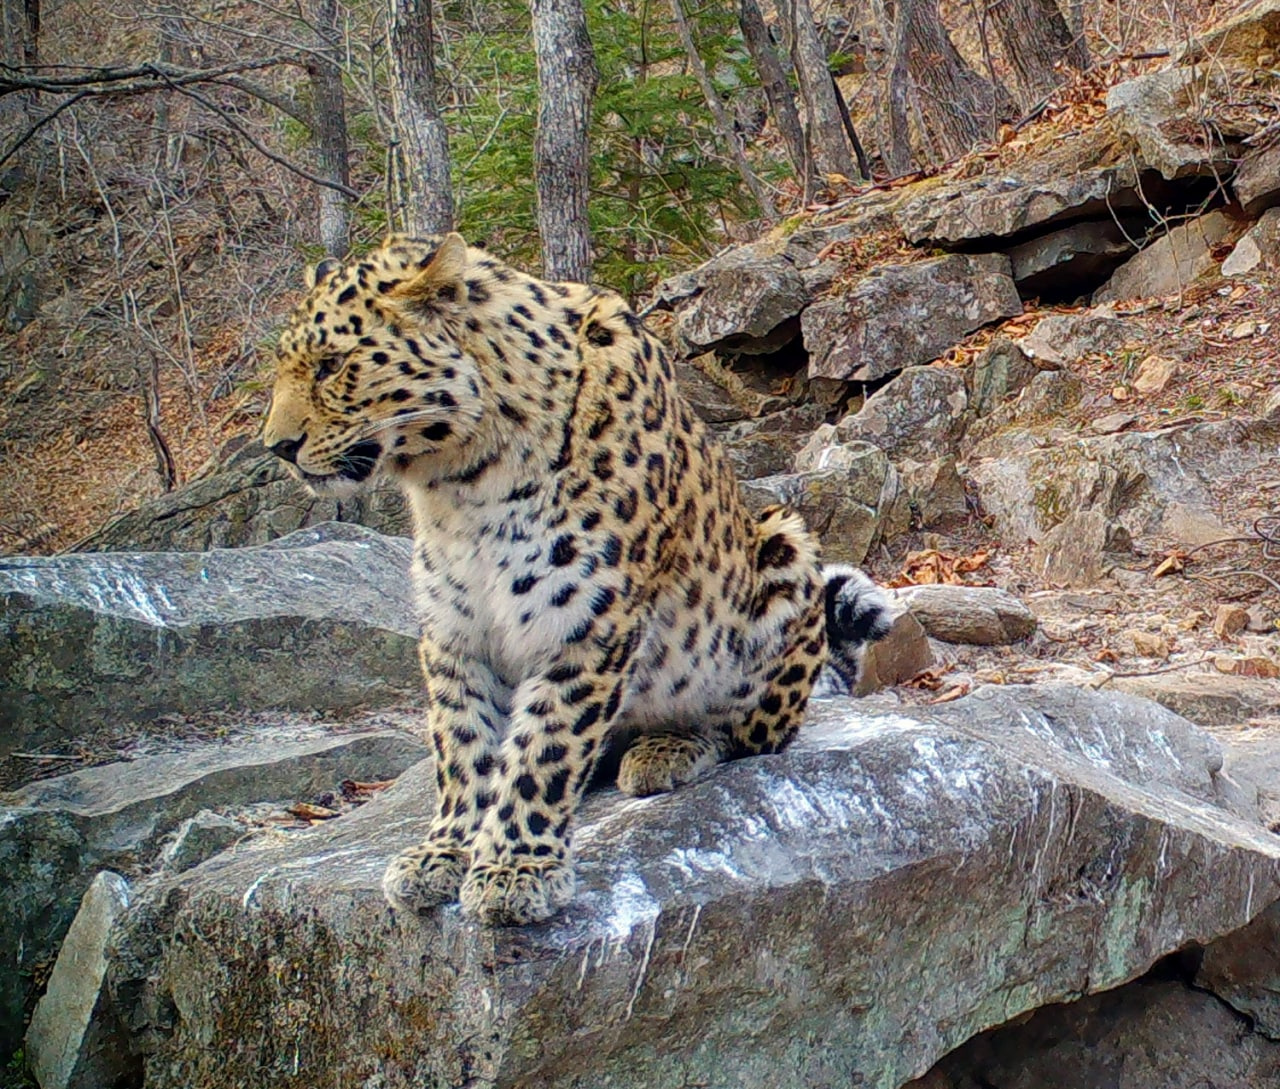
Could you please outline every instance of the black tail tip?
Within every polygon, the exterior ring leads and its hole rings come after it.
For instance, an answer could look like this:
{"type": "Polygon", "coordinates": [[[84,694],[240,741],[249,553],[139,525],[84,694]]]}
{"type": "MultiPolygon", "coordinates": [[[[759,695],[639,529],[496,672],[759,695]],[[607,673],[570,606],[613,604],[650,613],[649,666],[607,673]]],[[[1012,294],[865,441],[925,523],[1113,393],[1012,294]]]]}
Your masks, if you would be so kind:
{"type": "Polygon", "coordinates": [[[852,649],[884,638],[893,628],[889,602],[883,590],[858,568],[840,565],[825,567],[825,597],[828,640],[833,649],[845,645],[852,649]]]}

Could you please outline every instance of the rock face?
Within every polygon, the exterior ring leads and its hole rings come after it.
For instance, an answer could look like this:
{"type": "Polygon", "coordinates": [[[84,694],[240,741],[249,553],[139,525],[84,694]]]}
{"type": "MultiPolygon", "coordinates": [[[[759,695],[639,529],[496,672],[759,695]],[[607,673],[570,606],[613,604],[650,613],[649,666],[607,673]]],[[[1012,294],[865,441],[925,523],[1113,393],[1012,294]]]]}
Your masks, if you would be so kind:
{"type": "Polygon", "coordinates": [[[103,872],[92,883],[67,935],[45,993],[33,1015],[26,1038],[28,1065],[42,1089],[92,1089],[137,1079],[140,1072],[138,1060],[121,1045],[118,1029],[104,1003],[107,937],[115,921],[128,909],[127,883],[115,873],[103,872]]]}
{"type": "Polygon", "coordinates": [[[1215,510],[1218,497],[1247,484],[1275,455],[1276,425],[1242,416],[1232,421],[1208,422],[1147,432],[1084,437],[1068,441],[1063,437],[1022,431],[998,434],[977,444],[968,465],[969,475],[977,482],[986,511],[994,516],[999,534],[1007,540],[1039,540],[1068,517],[1094,511],[1123,528],[1134,539],[1156,535],[1185,544],[1200,544],[1204,533],[1228,536],[1230,531],[1190,519],[1187,512],[1215,510]]]}
{"type": "Polygon", "coordinates": [[[5,876],[7,893],[0,901],[0,944],[8,963],[0,978],[0,1046],[6,1055],[17,1043],[24,1006],[31,993],[33,969],[57,950],[83,894],[99,869],[109,868],[131,873],[154,867],[166,836],[206,808],[238,808],[265,801],[307,799],[345,779],[373,780],[394,776],[426,755],[426,746],[405,734],[386,730],[333,736],[290,737],[282,728],[274,738],[248,742],[187,745],[177,752],[94,768],[33,784],[5,796],[0,813],[0,870],[5,876]]]}
{"type": "Polygon", "coordinates": [[[1214,995],[1189,988],[1181,981],[1152,979],[1063,1006],[1038,1011],[1028,1022],[992,1032],[962,1047],[927,1075],[903,1089],[1096,1089],[1103,1087],[1134,1089],[1253,1089],[1280,1084],[1280,1045],[1248,1027],[1214,995]]]}
{"type": "Polygon", "coordinates": [[[0,752],[57,744],[83,734],[86,721],[99,726],[151,719],[160,713],[183,713],[237,707],[327,710],[401,700],[420,691],[415,649],[416,631],[409,582],[410,542],[335,523],[293,534],[265,547],[197,553],[102,554],[0,559],[0,639],[9,649],[0,661],[0,752]]]}
{"type": "Polygon", "coordinates": [[[908,367],[869,398],[860,410],[845,417],[835,425],[836,438],[843,443],[858,441],[874,443],[891,458],[910,457],[917,460],[929,460],[952,451],[963,430],[968,404],[964,376],[959,370],[940,366],[908,367]]]}
{"type": "Polygon", "coordinates": [[[1231,222],[1221,211],[1214,211],[1172,229],[1119,267],[1105,286],[1095,293],[1096,302],[1176,294],[1217,269],[1218,263],[1212,251],[1231,234],[1231,222]]]}
{"type": "Polygon", "coordinates": [[[339,502],[312,497],[287,472],[280,459],[266,453],[256,440],[237,451],[218,472],[198,479],[108,523],[80,546],[80,551],[200,551],[263,544],[297,530],[328,521],[359,523],[389,535],[411,535],[411,520],[398,487],[382,483],[371,492],[351,500],[339,502]]]}
{"type": "Polygon", "coordinates": [[[799,743],[780,757],[741,761],[673,794],[640,801],[607,794],[588,802],[577,833],[579,891],[570,909],[547,925],[515,931],[480,929],[449,908],[418,918],[393,918],[377,886],[387,858],[426,831],[432,773],[426,764],[356,814],[255,850],[240,850],[142,890],[113,939],[108,975],[113,1008],[145,1062],[147,1089],[291,1086],[325,1089],[465,1084],[544,1087],[705,1085],[898,1088],[971,1036],[1029,1010],[1122,984],[1172,950],[1240,928],[1280,894],[1280,841],[1217,807],[1218,746],[1181,719],[1144,701],[1061,689],[985,690],[926,714],[865,714],[842,700],[818,706],[799,743]]]}
{"type": "Polygon", "coordinates": [[[832,449],[844,454],[833,467],[791,474],[780,474],[743,482],[741,488],[746,505],[757,514],[765,507],[781,503],[792,507],[803,517],[807,526],[821,541],[823,558],[830,562],[861,563],[876,539],[885,518],[890,514],[898,494],[897,475],[882,451],[870,444],[858,443],[832,449]]]}
{"type": "Polygon", "coordinates": [[[863,278],[848,291],[810,305],[801,316],[803,340],[810,357],[811,376],[872,382],[903,368],[932,361],[969,332],[985,324],[1021,313],[1021,301],[1013,282],[1008,258],[1001,254],[975,255],[956,254],[900,266],[885,266],[863,278]]]}

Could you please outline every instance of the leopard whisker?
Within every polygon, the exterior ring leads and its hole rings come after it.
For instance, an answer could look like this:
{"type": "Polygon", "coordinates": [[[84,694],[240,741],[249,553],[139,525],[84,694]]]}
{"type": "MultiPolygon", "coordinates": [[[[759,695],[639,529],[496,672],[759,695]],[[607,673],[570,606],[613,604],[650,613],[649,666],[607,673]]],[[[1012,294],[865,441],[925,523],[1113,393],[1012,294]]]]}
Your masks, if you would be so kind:
{"type": "Polygon", "coordinates": [[[428,408],[416,410],[396,416],[373,422],[358,431],[355,437],[357,442],[400,425],[416,423],[420,420],[430,420],[435,421],[441,418],[440,408],[428,408]]]}

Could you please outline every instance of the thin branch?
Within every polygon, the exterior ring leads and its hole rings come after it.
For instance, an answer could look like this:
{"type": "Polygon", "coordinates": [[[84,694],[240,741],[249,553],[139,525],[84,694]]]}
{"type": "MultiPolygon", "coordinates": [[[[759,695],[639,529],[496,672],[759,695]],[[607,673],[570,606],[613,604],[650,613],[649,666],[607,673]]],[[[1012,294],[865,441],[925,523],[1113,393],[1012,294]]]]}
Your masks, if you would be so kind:
{"type": "Polygon", "coordinates": [[[238,73],[300,62],[296,54],[278,54],[265,58],[238,62],[209,69],[191,69],[159,62],[151,62],[133,67],[103,67],[81,75],[40,77],[22,76],[22,67],[0,64],[0,96],[27,90],[56,94],[82,90],[95,95],[118,95],[143,93],[169,86],[215,81],[238,73]]]}
{"type": "Polygon", "coordinates": [[[244,128],[235,118],[202,95],[188,87],[176,85],[171,89],[200,103],[217,115],[262,155],[293,173],[317,185],[340,192],[354,200],[360,199],[359,192],[340,182],[324,178],[308,171],[266,147],[244,128]]]}
{"type": "Polygon", "coordinates": [[[78,101],[91,95],[90,91],[82,91],[65,100],[32,123],[0,157],[0,167],[6,162],[32,138],[41,129],[78,101]]]}

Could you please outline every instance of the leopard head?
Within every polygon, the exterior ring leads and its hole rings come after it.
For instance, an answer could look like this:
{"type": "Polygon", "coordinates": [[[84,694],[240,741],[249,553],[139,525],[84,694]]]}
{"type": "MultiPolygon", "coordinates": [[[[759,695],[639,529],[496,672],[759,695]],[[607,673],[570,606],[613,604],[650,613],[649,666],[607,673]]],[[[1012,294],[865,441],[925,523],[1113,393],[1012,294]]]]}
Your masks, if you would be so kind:
{"type": "Polygon", "coordinates": [[[471,255],[462,237],[453,233],[440,237],[414,239],[392,236],[379,249],[357,263],[322,262],[309,277],[309,294],[295,310],[279,342],[277,373],[262,440],[314,493],[339,498],[350,496],[378,474],[405,472],[422,457],[446,455],[469,442],[483,414],[479,366],[462,347],[466,271],[471,255]]]}

